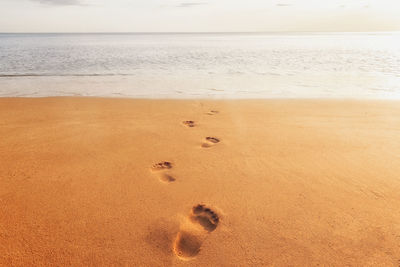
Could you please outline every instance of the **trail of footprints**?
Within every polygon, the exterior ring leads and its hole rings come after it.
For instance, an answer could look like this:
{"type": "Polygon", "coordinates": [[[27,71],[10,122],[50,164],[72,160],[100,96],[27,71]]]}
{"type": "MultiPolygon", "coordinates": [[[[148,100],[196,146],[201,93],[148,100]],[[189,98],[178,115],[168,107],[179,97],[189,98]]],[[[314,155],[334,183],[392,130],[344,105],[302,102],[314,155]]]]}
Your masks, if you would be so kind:
{"type": "MultiPolygon", "coordinates": [[[[173,251],[180,259],[189,260],[196,256],[199,252],[202,244],[209,234],[217,228],[220,219],[217,213],[210,208],[203,204],[199,204],[193,207],[186,221],[182,224],[173,244],[173,251]]],[[[166,183],[170,183],[176,181],[176,180],[168,171],[173,168],[173,162],[165,161],[154,164],[151,168],[152,171],[158,173],[160,181],[166,183]]],[[[217,137],[205,137],[201,146],[203,148],[210,148],[221,141],[217,137]]],[[[186,127],[192,128],[196,126],[195,121],[189,120],[181,122],[186,127]]],[[[208,115],[216,115],[220,111],[212,110],[206,113],[208,115]]]]}

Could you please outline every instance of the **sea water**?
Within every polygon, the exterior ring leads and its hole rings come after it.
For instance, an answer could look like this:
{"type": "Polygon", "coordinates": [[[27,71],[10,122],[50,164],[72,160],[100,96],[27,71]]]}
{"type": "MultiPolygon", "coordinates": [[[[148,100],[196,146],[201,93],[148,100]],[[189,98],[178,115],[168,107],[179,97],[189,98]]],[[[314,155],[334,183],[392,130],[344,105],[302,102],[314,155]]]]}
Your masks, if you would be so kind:
{"type": "Polygon", "coordinates": [[[400,98],[400,32],[384,32],[382,33],[153,33],[51,34],[0,34],[0,96],[8,97],[19,96],[35,97],[56,96],[91,96],[114,97],[155,98],[371,98],[378,99],[383,98],[396,99],[400,98]]]}

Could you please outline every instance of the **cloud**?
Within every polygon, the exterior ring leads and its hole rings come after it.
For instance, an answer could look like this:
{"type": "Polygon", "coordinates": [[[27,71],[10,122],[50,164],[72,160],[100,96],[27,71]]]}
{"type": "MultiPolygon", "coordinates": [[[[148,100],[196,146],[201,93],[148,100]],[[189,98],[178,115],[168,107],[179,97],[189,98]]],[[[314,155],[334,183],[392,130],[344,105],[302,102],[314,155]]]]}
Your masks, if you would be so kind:
{"type": "Polygon", "coordinates": [[[83,0],[30,0],[36,2],[43,4],[51,5],[62,6],[80,5],[84,5],[82,1],[83,0]]]}
{"type": "Polygon", "coordinates": [[[184,7],[184,8],[197,6],[209,4],[206,2],[183,2],[175,6],[178,7],[184,7]]]}

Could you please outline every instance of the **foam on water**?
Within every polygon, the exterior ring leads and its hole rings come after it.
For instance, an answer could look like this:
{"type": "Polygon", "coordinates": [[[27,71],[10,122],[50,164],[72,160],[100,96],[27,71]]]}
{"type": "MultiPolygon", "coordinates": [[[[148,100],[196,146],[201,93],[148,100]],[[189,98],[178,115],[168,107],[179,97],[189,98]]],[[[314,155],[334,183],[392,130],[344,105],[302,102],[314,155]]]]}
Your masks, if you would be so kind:
{"type": "Polygon", "coordinates": [[[400,33],[385,33],[277,34],[223,34],[65,34],[0,34],[0,96],[67,96],[65,95],[159,98],[312,98],[316,97],[333,98],[400,98],[400,33]]]}

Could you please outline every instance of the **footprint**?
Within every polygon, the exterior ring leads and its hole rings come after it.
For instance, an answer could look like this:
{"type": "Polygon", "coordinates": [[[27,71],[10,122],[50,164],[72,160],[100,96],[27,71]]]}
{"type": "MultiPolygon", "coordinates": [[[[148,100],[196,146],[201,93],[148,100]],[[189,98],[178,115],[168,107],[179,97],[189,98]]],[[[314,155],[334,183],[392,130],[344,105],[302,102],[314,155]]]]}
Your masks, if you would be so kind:
{"type": "Polygon", "coordinates": [[[207,137],[206,136],[205,141],[202,145],[202,147],[207,148],[208,148],[220,142],[220,139],[219,139],[215,137],[207,137]]]}
{"type": "Polygon", "coordinates": [[[195,127],[195,122],[191,120],[187,120],[189,121],[183,121],[183,124],[188,127],[195,127]]]}
{"type": "Polygon", "coordinates": [[[168,183],[174,182],[176,179],[172,176],[164,172],[167,170],[171,169],[173,165],[172,164],[171,162],[165,161],[164,162],[160,162],[155,164],[151,167],[152,170],[158,172],[162,172],[159,174],[159,178],[161,182],[168,183]]]}
{"type": "Polygon", "coordinates": [[[205,114],[210,115],[215,115],[219,113],[219,111],[215,110],[211,110],[205,114]]]}
{"type": "Polygon", "coordinates": [[[174,253],[180,258],[184,260],[189,260],[197,255],[199,252],[202,244],[209,234],[216,229],[219,223],[219,216],[211,209],[202,204],[198,204],[192,208],[191,213],[188,218],[188,223],[183,225],[174,242],[173,247],[174,253]]]}

